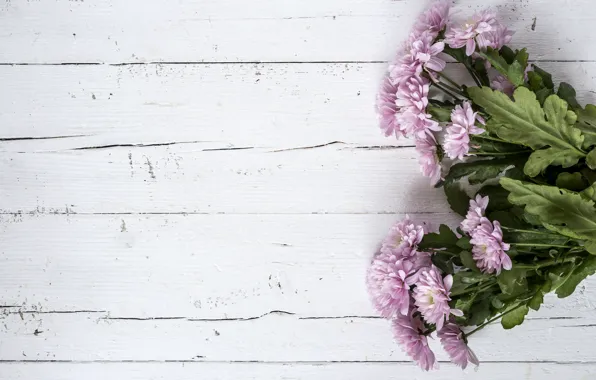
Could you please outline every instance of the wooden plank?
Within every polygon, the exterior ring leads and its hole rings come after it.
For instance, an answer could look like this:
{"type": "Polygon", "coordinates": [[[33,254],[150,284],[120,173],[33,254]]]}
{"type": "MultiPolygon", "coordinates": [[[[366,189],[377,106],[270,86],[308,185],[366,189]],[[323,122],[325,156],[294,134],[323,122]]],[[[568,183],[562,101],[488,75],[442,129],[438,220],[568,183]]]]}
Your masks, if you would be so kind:
{"type": "MultiPolygon", "coordinates": [[[[164,0],[147,2],[142,0],[119,2],[109,0],[75,1],[62,0],[49,2],[42,1],[12,0],[0,7],[0,43],[3,63],[28,62],[37,63],[88,62],[214,61],[351,61],[388,60],[409,31],[415,17],[427,3],[416,0],[395,1],[385,0],[333,0],[304,2],[299,0],[284,1],[282,6],[277,0],[256,0],[248,8],[243,0],[175,2],[164,0]]],[[[454,9],[467,18],[474,10],[494,5],[509,27],[517,31],[514,41],[516,47],[531,47],[531,54],[536,58],[556,60],[596,60],[596,54],[587,35],[596,20],[591,0],[576,0],[566,6],[543,1],[491,0],[480,3],[475,0],[461,0],[454,9]]]]}
{"type": "Polygon", "coordinates": [[[5,213],[30,212],[93,213],[143,213],[148,212],[171,213],[344,213],[445,212],[449,209],[442,190],[431,188],[427,178],[421,177],[414,148],[383,150],[353,149],[338,144],[316,149],[283,151],[251,150],[198,151],[184,146],[170,147],[128,148],[29,154],[7,153],[0,155],[0,210],[5,213]]]}
{"type": "MultiPolygon", "coordinates": [[[[0,105],[1,139],[16,139],[11,141],[0,141],[0,151],[27,152],[57,151],[115,145],[122,146],[181,143],[188,149],[206,149],[254,147],[274,150],[322,145],[337,141],[344,142],[347,147],[413,145],[410,141],[385,138],[378,129],[374,107],[376,92],[386,64],[221,64],[215,65],[64,66],[0,66],[0,79],[7,97],[0,105]]],[[[560,63],[540,63],[543,68],[552,72],[556,81],[566,81],[576,86],[580,100],[584,102],[596,102],[593,90],[596,86],[596,63],[560,63]]],[[[451,75],[465,79],[469,76],[451,64],[448,69],[451,75]]]]}
{"type": "MultiPolygon", "coordinates": [[[[369,260],[390,225],[403,215],[71,215],[3,215],[0,227],[2,242],[0,249],[0,305],[6,313],[15,313],[98,311],[98,316],[137,318],[245,319],[258,317],[276,310],[302,317],[318,317],[375,316],[364,286],[365,271],[369,260]]],[[[590,317],[596,308],[596,276],[581,284],[576,293],[567,299],[548,297],[540,312],[531,312],[529,318],[573,318],[590,317]]],[[[416,220],[435,228],[441,223],[456,224],[460,219],[452,214],[411,215],[416,220]]]]}
{"type": "MultiPolygon", "coordinates": [[[[154,380],[191,380],[200,376],[201,380],[219,380],[225,377],[240,380],[268,380],[291,379],[326,380],[330,379],[359,380],[372,378],[387,379],[397,379],[397,373],[400,379],[435,380],[452,380],[464,376],[460,369],[450,364],[442,364],[439,371],[424,373],[418,368],[409,363],[280,363],[124,363],[1,363],[0,368],[0,378],[14,380],[36,379],[55,380],[103,380],[107,378],[114,380],[146,380],[149,373],[154,380]]],[[[562,379],[585,380],[593,379],[596,372],[596,364],[532,363],[482,363],[477,372],[470,368],[464,372],[466,380],[485,380],[489,375],[491,380],[523,379],[528,380],[558,380],[562,379]]]]}
{"type": "MultiPolygon", "coordinates": [[[[408,361],[407,357],[393,341],[388,321],[380,319],[341,318],[337,319],[301,319],[296,316],[279,313],[269,314],[260,318],[242,321],[214,321],[177,319],[163,320],[115,320],[95,313],[87,314],[12,314],[5,317],[0,332],[0,360],[117,361],[167,361],[171,360],[202,361],[265,361],[269,362],[308,361],[408,361]]],[[[470,338],[470,343],[480,360],[486,359],[490,361],[579,362],[594,360],[593,351],[585,346],[596,338],[596,319],[530,320],[513,330],[504,330],[500,325],[490,326],[470,338]]],[[[429,343],[440,360],[448,360],[436,339],[429,343]]]]}

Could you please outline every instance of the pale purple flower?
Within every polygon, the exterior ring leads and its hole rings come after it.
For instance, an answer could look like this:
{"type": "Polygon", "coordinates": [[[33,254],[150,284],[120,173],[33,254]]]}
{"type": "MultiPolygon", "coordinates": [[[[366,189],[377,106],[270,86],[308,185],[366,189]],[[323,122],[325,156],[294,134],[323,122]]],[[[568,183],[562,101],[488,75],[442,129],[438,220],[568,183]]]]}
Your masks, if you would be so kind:
{"type": "Polygon", "coordinates": [[[506,252],[511,248],[509,244],[503,242],[503,236],[499,221],[490,222],[487,218],[482,218],[478,227],[471,232],[471,238],[470,242],[473,246],[472,251],[474,259],[478,267],[482,272],[491,274],[493,273],[500,274],[502,269],[509,270],[512,268],[512,261],[506,252]]]}
{"type": "Polygon", "coordinates": [[[467,367],[468,363],[479,365],[479,361],[475,354],[468,346],[462,331],[456,323],[448,322],[437,334],[444,349],[447,353],[453,363],[464,369],[467,367]]]}
{"type": "Polygon", "coordinates": [[[403,134],[399,127],[397,120],[397,113],[399,109],[396,104],[396,100],[397,86],[393,85],[390,78],[387,75],[383,80],[381,88],[377,96],[377,112],[381,128],[386,136],[394,135],[398,138],[403,135],[403,134]]]}
{"type": "Polygon", "coordinates": [[[427,338],[424,334],[426,329],[422,320],[419,315],[412,310],[408,315],[400,315],[392,320],[393,333],[396,340],[404,351],[408,355],[425,371],[438,367],[434,354],[428,344],[427,338]]]}
{"type": "Polygon", "coordinates": [[[438,131],[442,129],[437,122],[433,120],[431,115],[426,113],[426,108],[428,104],[428,95],[430,84],[429,80],[421,76],[414,75],[410,77],[398,86],[396,105],[401,109],[396,118],[403,134],[409,137],[423,137],[431,131],[438,131]]]}
{"type": "Polygon", "coordinates": [[[416,149],[419,154],[419,162],[423,175],[430,178],[431,184],[433,186],[441,180],[441,163],[438,155],[437,142],[432,134],[426,134],[424,137],[416,139],[416,149]]]}
{"type": "Polygon", "coordinates": [[[489,9],[487,9],[473,15],[472,19],[466,23],[461,27],[449,27],[445,35],[445,41],[451,48],[457,48],[466,47],[466,55],[470,56],[476,51],[476,37],[481,34],[492,31],[496,24],[497,24],[496,13],[489,9]]]}
{"type": "Polygon", "coordinates": [[[462,221],[460,226],[463,232],[470,233],[477,228],[480,224],[482,219],[485,215],[485,211],[488,205],[489,201],[489,196],[483,197],[478,193],[475,198],[470,200],[469,205],[469,209],[464,220],[462,221]]]}
{"type": "Polygon", "coordinates": [[[434,72],[440,72],[444,70],[446,65],[446,62],[438,56],[444,50],[445,42],[439,42],[433,43],[435,37],[430,34],[425,32],[412,42],[411,46],[410,53],[414,61],[418,62],[432,76],[434,72]]]}
{"type": "Polygon", "coordinates": [[[367,272],[367,288],[375,309],[385,318],[392,318],[401,314],[407,314],[410,308],[410,287],[415,279],[415,277],[409,277],[414,274],[414,264],[407,260],[403,260],[392,254],[380,253],[374,258],[372,263],[367,272]]]}
{"type": "Polygon", "coordinates": [[[503,26],[500,22],[496,21],[492,26],[491,30],[481,33],[477,34],[476,40],[479,50],[486,51],[488,47],[491,47],[492,49],[499,50],[505,45],[511,41],[514,32],[503,26]]]}
{"type": "Polygon", "coordinates": [[[399,84],[398,89],[396,94],[397,98],[396,103],[399,108],[406,108],[415,112],[416,113],[421,113],[425,112],[428,102],[428,94],[430,86],[430,82],[426,78],[417,75],[413,75],[403,82],[399,84]]]}
{"type": "Polygon", "coordinates": [[[383,242],[381,248],[381,252],[395,255],[400,258],[408,258],[414,254],[418,244],[421,242],[424,235],[425,234],[424,227],[416,224],[406,214],[406,217],[392,226],[389,231],[388,235],[383,242]]]}
{"type": "Polygon", "coordinates": [[[421,64],[408,52],[411,50],[411,44],[408,43],[398,55],[398,59],[389,66],[389,75],[394,84],[398,86],[406,81],[413,76],[420,76],[423,68],[421,64]]]}
{"type": "Polygon", "coordinates": [[[437,331],[441,330],[445,321],[448,319],[451,314],[458,316],[464,315],[459,309],[451,309],[448,303],[451,299],[450,292],[453,282],[452,276],[448,275],[443,278],[438,268],[433,265],[429,268],[422,269],[418,275],[418,280],[415,287],[413,296],[415,300],[415,304],[422,315],[424,320],[437,326],[437,331]]]}
{"type": "Polygon", "coordinates": [[[451,2],[448,0],[440,0],[435,2],[423,13],[419,16],[412,32],[419,36],[425,32],[431,33],[435,38],[445,27],[447,23],[450,9],[451,2]]]}
{"type": "Polygon", "coordinates": [[[445,152],[449,158],[453,159],[457,158],[462,160],[464,156],[468,154],[470,147],[470,134],[480,134],[484,132],[484,130],[476,126],[476,122],[484,124],[484,120],[477,115],[473,110],[470,103],[466,101],[463,106],[457,105],[452,112],[451,117],[452,124],[447,129],[447,133],[444,146],[445,148],[445,152]]]}
{"type": "Polygon", "coordinates": [[[515,88],[513,84],[505,77],[504,76],[499,74],[491,81],[491,85],[490,87],[494,90],[502,92],[508,95],[508,96],[512,96],[515,88]]]}

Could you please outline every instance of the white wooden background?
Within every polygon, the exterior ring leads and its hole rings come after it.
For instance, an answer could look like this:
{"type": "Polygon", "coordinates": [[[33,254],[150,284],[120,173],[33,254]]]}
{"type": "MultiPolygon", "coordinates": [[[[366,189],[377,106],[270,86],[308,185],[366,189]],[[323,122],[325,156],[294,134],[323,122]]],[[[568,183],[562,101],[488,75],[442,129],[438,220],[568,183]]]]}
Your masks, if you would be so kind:
{"type": "MultiPolygon", "coordinates": [[[[574,296],[561,302],[551,297],[541,312],[533,313],[524,325],[508,333],[496,325],[474,336],[472,346],[483,362],[478,372],[460,370],[446,362],[439,373],[425,374],[411,364],[392,340],[387,322],[374,316],[362,282],[369,256],[392,222],[406,213],[430,222],[456,222],[440,190],[432,190],[420,175],[411,143],[383,138],[377,128],[373,106],[376,88],[389,58],[426,1],[411,0],[3,0],[0,11],[0,378],[13,380],[144,379],[276,379],[409,379],[568,380],[596,378],[596,279],[589,279],[574,296]]],[[[575,83],[582,100],[596,102],[596,17],[593,0],[458,0],[456,9],[468,14],[482,5],[493,4],[516,33],[513,46],[529,46],[533,58],[560,79],[575,83]]]]}

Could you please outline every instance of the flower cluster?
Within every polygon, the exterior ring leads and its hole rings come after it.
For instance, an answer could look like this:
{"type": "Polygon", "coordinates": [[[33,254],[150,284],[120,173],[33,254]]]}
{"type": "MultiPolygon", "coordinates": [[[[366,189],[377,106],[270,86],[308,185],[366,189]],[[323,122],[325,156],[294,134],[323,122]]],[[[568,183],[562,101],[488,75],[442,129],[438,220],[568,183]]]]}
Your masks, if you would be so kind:
{"type": "Polygon", "coordinates": [[[391,228],[388,235],[381,245],[380,251],[374,258],[367,274],[367,286],[375,308],[384,317],[391,320],[395,338],[408,355],[425,370],[437,367],[436,357],[428,345],[428,337],[433,331],[437,331],[447,352],[454,362],[464,368],[470,362],[478,364],[477,359],[461,338],[453,338],[452,331],[459,328],[453,320],[453,316],[463,316],[462,312],[450,306],[450,292],[453,282],[452,275],[444,275],[432,262],[430,253],[419,250],[419,245],[425,234],[424,227],[416,224],[407,217],[403,220],[397,223],[391,228]],[[446,328],[446,333],[440,333],[446,328]]]}
{"type": "Polygon", "coordinates": [[[417,149],[421,155],[420,163],[424,175],[431,178],[433,184],[438,182],[441,178],[440,158],[438,154],[437,143],[434,133],[442,130],[438,122],[434,120],[427,110],[431,83],[438,81],[439,74],[445,69],[446,63],[442,55],[445,46],[444,42],[436,41],[439,34],[446,27],[450,7],[449,0],[440,0],[420,16],[398,58],[390,65],[389,69],[377,98],[377,108],[382,129],[387,136],[405,137],[415,139],[417,149]]]}
{"type": "Polygon", "coordinates": [[[451,361],[462,368],[472,364],[478,365],[478,359],[468,346],[469,337],[499,319],[503,328],[510,329],[522,323],[530,309],[539,310],[546,293],[555,292],[560,299],[571,295],[581,281],[596,271],[596,143],[593,119],[596,105],[580,106],[572,85],[562,83],[556,88],[551,74],[529,63],[527,49],[515,50],[507,46],[514,34],[500,23],[495,12],[489,9],[476,13],[465,24],[449,20],[450,1],[439,0],[419,17],[398,57],[390,65],[376,102],[381,126],[386,135],[413,139],[423,174],[437,187],[442,187],[453,211],[464,218],[455,231],[443,224],[436,232],[429,232],[408,217],[392,227],[373,259],[367,274],[367,286],[375,309],[385,318],[390,320],[395,339],[404,351],[424,370],[437,368],[437,360],[428,340],[437,337],[451,361]],[[458,68],[466,71],[463,83],[451,79],[448,71],[458,68]],[[456,61],[447,67],[447,56],[456,61]]]}
{"type": "MultiPolygon", "coordinates": [[[[453,49],[465,47],[466,54],[474,59],[480,59],[476,51],[485,52],[488,48],[499,49],[511,40],[513,33],[497,21],[495,12],[487,10],[475,14],[470,21],[461,26],[456,26],[449,22],[450,1],[446,0],[439,0],[420,16],[413,28],[405,45],[389,68],[377,97],[377,109],[381,128],[386,136],[394,135],[398,138],[402,137],[414,139],[420,157],[419,161],[423,175],[430,178],[431,185],[435,185],[442,179],[441,168],[441,154],[443,150],[449,158],[461,160],[470,153],[470,135],[480,134],[485,131],[475,123],[484,124],[483,120],[472,109],[470,103],[465,103],[453,110],[451,123],[446,126],[447,136],[443,149],[438,146],[437,132],[442,130],[440,123],[433,119],[429,111],[429,92],[433,86],[450,94],[461,89],[451,87],[453,83],[443,72],[446,66],[444,50],[446,45],[453,49]],[[440,40],[443,33],[445,40],[440,40]]],[[[509,91],[513,88],[504,76],[496,76],[493,81],[494,88],[509,91]]],[[[490,68],[490,63],[485,61],[486,66],[490,68]]]]}

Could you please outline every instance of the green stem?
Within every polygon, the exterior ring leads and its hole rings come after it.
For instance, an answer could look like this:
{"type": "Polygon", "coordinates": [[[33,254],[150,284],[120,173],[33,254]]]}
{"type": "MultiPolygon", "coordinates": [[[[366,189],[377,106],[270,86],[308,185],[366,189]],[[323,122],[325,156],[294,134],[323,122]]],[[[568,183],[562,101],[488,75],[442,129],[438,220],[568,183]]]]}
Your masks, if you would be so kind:
{"type": "Polygon", "coordinates": [[[515,155],[523,153],[527,153],[530,151],[528,150],[522,150],[524,151],[504,152],[485,152],[477,151],[469,153],[472,155],[485,156],[502,156],[515,155]]]}
{"type": "Polygon", "coordinates": [[[524,264],[519,265],[515,265],[515,268],[522,269],[537,269],[545,267],[557,265],[575,261],[577,257],[573,256],[562,260],[553,259],[547,260],[533,264],[524,265],[524,264]]]}
{"type": "Polygon", "coordinates": [[[444,79],[460,91],[462,91],[463,90],[461,86],[444,73],[442,72],[435,72],[439,77],[444,79]]]}
{"type": "Polygon", "coordinates": [[[506,230],[518,232],[529,233],[537,234],[541,235],[554,236],[560,236],[560,235],[548,232],[537,231],[535,230],[530,230],[520,229],[503,226],[501,226],[501,228],[506,230]]]}
{"type": "Polygon", "coordinates": [[[546,244],[540,243],[509,243],[513,246],[530,247],[544,247],[563,248],[572,248],[571,246],[563,245],[546,244]]]}
{"type": "Polygon", "coordinates": [[[475,135],[474,138],[478,138],[488,140],[514,145],[519,145],[500,139],[500,138],[482,134],[483,135],[475,135]]]}
{"type": "Polygon", "coordinates": [[[482,87],[482,83],[481,82],[477,76],[475,72],[471,67],[466,64],[464,64],[464,65],[470,74],[477,85],[478,87],[482,87]]]}
{"type": "Polygon", "coordinates": [[[516,310],[520,307],[525,305],[522,302],[514,307],[507,311],[493,318],[479,326],[470,332],[469,333],[465,333],[466,338],[470,337],[470,336],[478,331],[479,331],[489,324],[516,310]]]}
{"type": "Polygon", "coordinates": [[[482,283],[478,283],[478,287],[474,287],[458,292],[451,293],[450,296],[453,297],[459,296],[470,293],[475,291],[478,293],[484,292],[492,287],[497,284],[496,282],[491,280],[483,285],[482,283]]]}
{"type": "Polygon", "coordinates": [[[455,99],[460,100],[459,96],[455,94],[445,87],[444,88],[444,84],[439,84],[441,83],[434,82],[433,84],[438,88],[443,91],[447,94],[455,99]]]}

